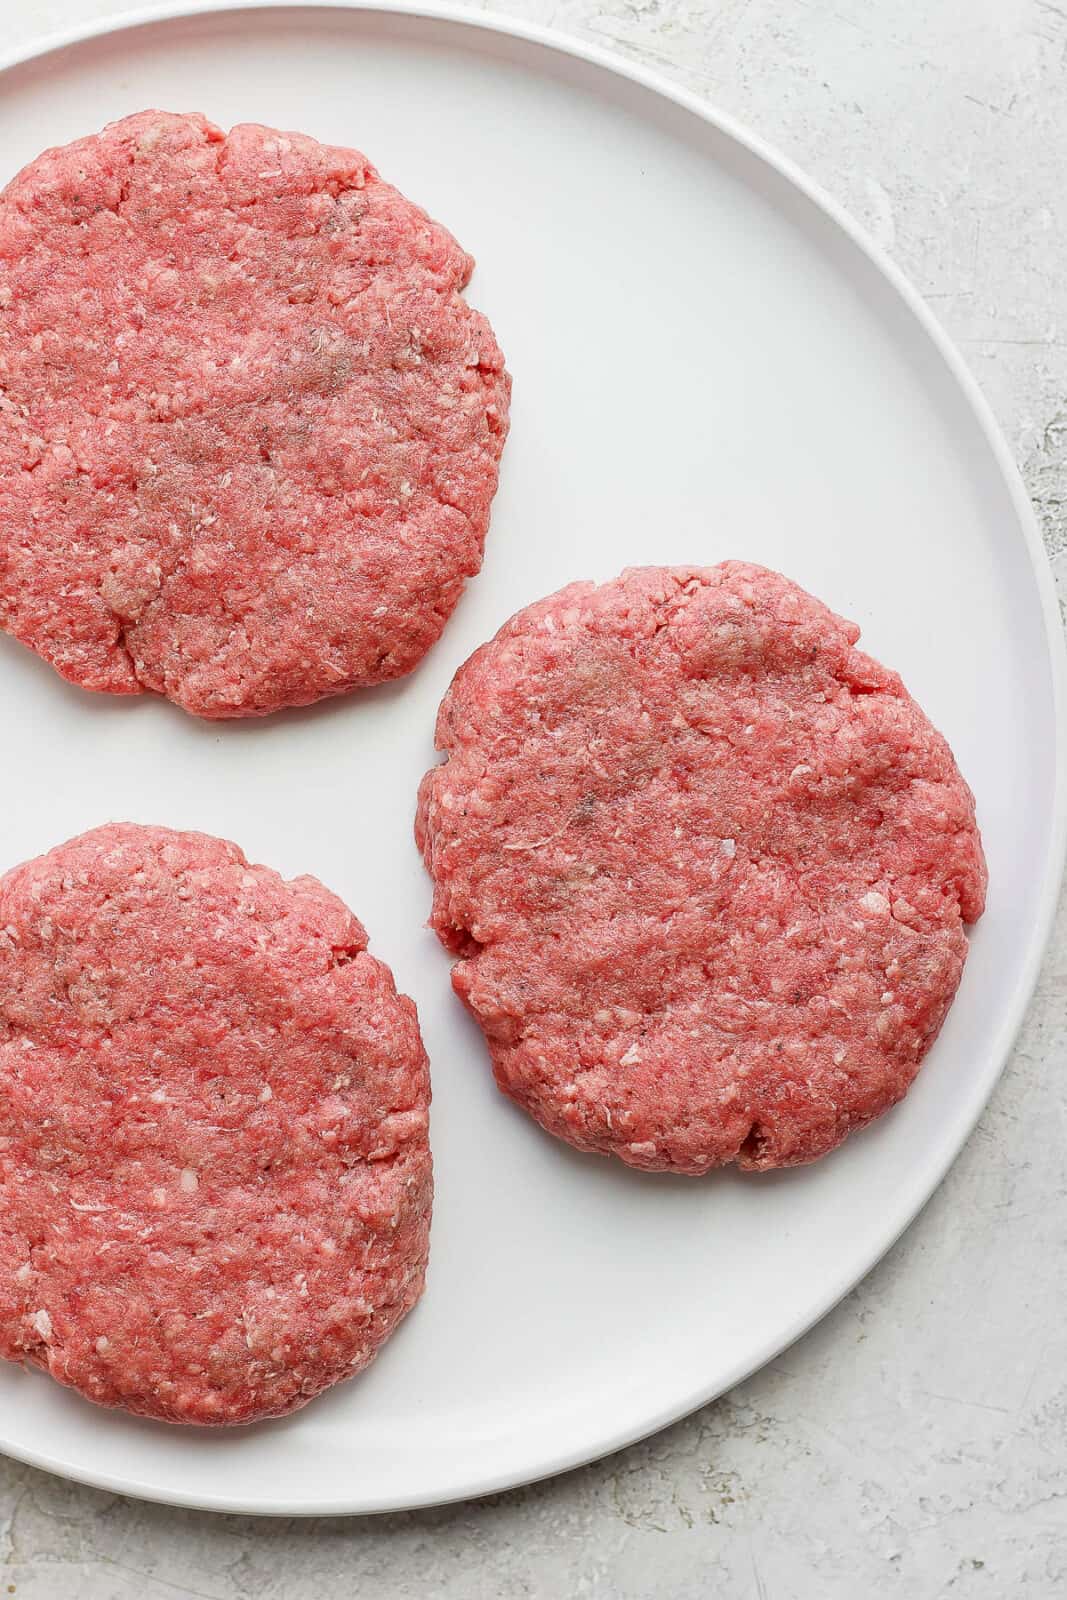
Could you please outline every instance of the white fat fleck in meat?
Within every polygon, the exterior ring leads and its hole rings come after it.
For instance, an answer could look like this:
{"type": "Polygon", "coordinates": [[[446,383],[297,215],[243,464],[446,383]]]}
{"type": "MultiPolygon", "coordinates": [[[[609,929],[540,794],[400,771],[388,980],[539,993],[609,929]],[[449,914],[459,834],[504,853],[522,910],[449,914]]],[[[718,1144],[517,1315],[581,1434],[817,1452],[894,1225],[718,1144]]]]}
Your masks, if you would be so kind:
{"type": "Polygon", "coordinates": [[[878,891],[871,890],[861,897],[859,903],[868,911],[876,915],[884,915],[889,912],[890,904],[887,898],[878,891]]]}

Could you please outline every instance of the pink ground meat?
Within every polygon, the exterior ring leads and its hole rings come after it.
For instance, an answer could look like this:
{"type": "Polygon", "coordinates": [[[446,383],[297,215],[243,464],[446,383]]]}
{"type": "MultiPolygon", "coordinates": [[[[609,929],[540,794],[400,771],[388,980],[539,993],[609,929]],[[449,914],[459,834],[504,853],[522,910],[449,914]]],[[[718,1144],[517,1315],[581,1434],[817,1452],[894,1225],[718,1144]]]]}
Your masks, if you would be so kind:
{"type": "Polygon", "coordinates": [[[968,949],[964,926],[982,912],[987,875],[971,796],[947,746],[894,674],[854,648],[859,631],[782,576],[734,561],[714,568],[636,568],[600,588],[581,582],[520,612],[459,671],[441,707],[436,741],[448,758],[424,778],[416,832],[434,881],[432,926],[457,957],[452,983],[484,1029],[499,1085],[547,1129],[582,1150],[610,1152],[633,1166],[698,1174],[725,1162],[762,1169],[812,1161],[894,1104],[905,1093],[952,1003],[968,949]]]}
{"type": "Polygon", "coordinates": [[[224,133],[200,116],[146,111],[34,160],[0,194],[0,624],[82,687],[119,693],[159,692],[205,718],[262,714],[407,673],[438,637],[468,578],[478,571],[507,427],[510,380],[489,324],[460,297],[474,264],[449,233],[385,182],[361,154],[252,124],[224,133]]]}
{"type": "Polygon", "coordinates": [[[113,823],[70,841],[0,878],[0,1356],[37,1364],[93,1401],[176,1422],[235,1423],[287,1412],[366,1365],[422,1293],[432,1196],[427,1065],[412,1001],[397,995],[389,970],[367,952],[366,932],[342,903],[311,877],[286,882],[266,867],[250,865],[235,845],[199,834],[113,823]]]}

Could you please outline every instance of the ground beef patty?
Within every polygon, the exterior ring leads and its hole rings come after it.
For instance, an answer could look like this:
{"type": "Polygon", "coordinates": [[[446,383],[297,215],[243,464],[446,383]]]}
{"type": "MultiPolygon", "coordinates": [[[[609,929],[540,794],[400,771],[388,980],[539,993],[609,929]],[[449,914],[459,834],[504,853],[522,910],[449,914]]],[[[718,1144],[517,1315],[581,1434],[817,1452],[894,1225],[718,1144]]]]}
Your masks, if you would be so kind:
{"type": "Polygon", "coordinates": [[[489,324],[459,296],[474,265],[449,233],[382,180],[361,154],[252,124],[223,133],[203,118],[146,111],[33,161],[0,195],[0,624],[83,687],[120,693],[158,691],[206,718],[261,714],[393,677],[409,671],[438,636],[468,577],[478,572],[507,424],[509,380],[489,324]]]}
{"type": "Polygon", "coordinates": [[[343,904],[311,877],[286,882],[266,867],[249,865],[236,845],[199,834],[115,823],[76,838],[0,878],[0,1356],[34,1362],[94,1401],[181,1423],[234,1423],[286,1412],[364,1366],[421,1294],[426,1263],[432,1187],[427,1131],[428,1076],[414,1005],[396,992],[388,968],[367,953],[365,931],[343,904]]]}
{"type": "Polygon", "coordinates": [[[459,959],[452,981],[486,1032],[499,1085],[550,1131],[583,1150],[612,1152],[633,1166],[698,1173],[727,1161],[758,1169],[801,1163],[822,1155],[903,1096],[951,1003],[968,949],[962,925],[982,912],[986,875],[971,795],[945,743],[891,672],[853,648],[859,632],[783,577],[733,561],[714,568],[638,568],[599,588],[582,582],[520,612],[460,670],[441,706],[436,740],[449,757],[423,780],[416,832],[435,883],[432,927],[459,959]]]}

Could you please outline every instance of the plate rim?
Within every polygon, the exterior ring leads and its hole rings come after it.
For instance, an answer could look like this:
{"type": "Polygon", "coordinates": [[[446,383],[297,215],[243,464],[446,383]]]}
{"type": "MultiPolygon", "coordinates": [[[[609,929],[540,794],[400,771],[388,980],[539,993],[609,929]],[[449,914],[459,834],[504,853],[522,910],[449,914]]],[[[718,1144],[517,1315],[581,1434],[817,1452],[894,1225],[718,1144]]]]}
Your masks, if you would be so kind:
{"type": "Polygon", "coordinates": [[[1030,1004],[1050,941],[1067,857],[1067,647],[1051,565],[1035,511],[1006,438],[970,367],[910,279],[847,210],[794,162],[748,126],[660,72],[569,32],[504,14],[488,14],[449,0],[169,0],[164,4],[128,9],[46,34],[0,55],[0,77],[35,60],[105,37],[172,22],[232,14],[312,11],[405,17],[471,29],[539,46],[614,74],[670,102],[715,129],[793,187],[844,234],[893,289],[942,360],[993,456],[1021,531],[1042,612],[1054,720],[1057,731],[1046,868],[1024,962],[988,1058],[993,1065],[982,1080],[971,1112],[901,1194],[876,1251],[857,1276],[851,1267],[833,1276],[814,1303],[797,1316],[787,1332],[763,1343],[726,1374],[656,1414],[529,1467],[488,1473],[446,1491],[376,1501],[365,1496],[309,1501],[243,1499],[240,1494],[199,1493],[195,1499],[179,1491],[79,1465],[0,1436],[0,1454],[69,1480],[147,1501],[213,1512],[290,1517],[382,1514],[449,1504],[534,1483],[601,1459],[672,1425],[745,1381],[827,1316],[878,1264],[921,1213],[967,1143],[1004,1070],[1030,1004]]]}

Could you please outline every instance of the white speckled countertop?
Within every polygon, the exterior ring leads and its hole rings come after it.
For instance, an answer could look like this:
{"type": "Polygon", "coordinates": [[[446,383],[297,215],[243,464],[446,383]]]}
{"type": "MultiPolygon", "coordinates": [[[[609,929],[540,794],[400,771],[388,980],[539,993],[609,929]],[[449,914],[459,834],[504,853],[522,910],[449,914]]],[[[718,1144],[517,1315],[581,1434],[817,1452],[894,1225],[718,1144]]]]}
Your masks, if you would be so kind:
{"type": "MultiPolygon", "coordinates": [[[[641,1446],[555,1481],[459,1507],[367,1520],[266,1521],[178,1512],[80,1488],[0,1458],[0,1594],[24,1600],[329,1600],[426,1596],[438,1600],[878,1600],[1042,1600],[1067,1593],[1067,1133],[1061,1075],[1067,1047],[1067,902],[1062,903],[1053,946],[1014,1057],[975,1135],[926,1212],[871,1276],[809,1336],[740,1389],[641,1446]]],[[[926,295],[972,365],[1021,463],[1067,603],[1067,188],[1067,0],[512,0],[504,9],[590,37],[660,68],[741,118],[801,164],[868,227],[926,295]]],[[[4,11],[2,47],[116,9],[105,0],[51,0],[4,11]]]]}

